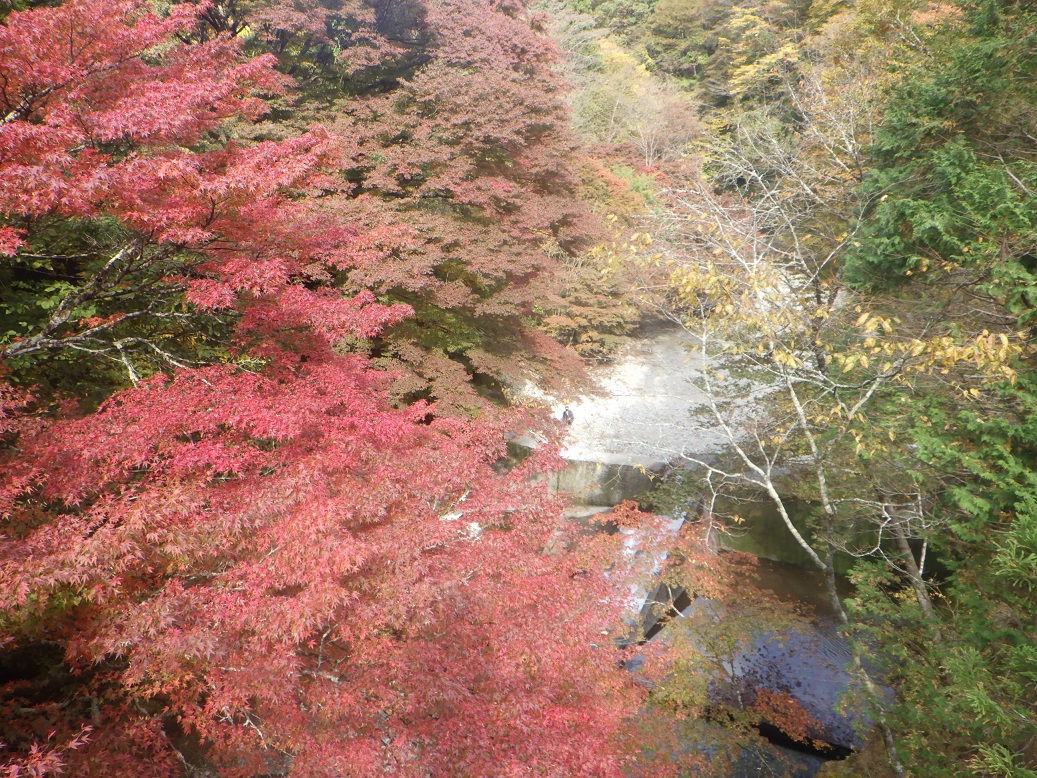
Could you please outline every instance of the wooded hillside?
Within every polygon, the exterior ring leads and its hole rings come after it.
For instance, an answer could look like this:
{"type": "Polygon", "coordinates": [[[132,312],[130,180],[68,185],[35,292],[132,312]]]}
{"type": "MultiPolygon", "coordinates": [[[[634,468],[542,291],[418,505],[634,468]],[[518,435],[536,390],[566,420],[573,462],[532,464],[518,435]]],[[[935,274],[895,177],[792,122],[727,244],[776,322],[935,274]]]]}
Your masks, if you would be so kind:
{"type": "MultiPolygon", "coordinates": [[[[739,419],[725,370],[703,387],[713,400],[713,421],[730,436],[730,459],[687,462],[707,474],[706,495],[750,489],[772,502],[807,559],[829,578],[831,597],[866,673],[891,688],[892,696],[868,688],[854,704],[868,706],[883,735],[891,769],[898,775],[1034,775],[1037,722],[1034,718],[1037,557],[1033,416],[1033,307],[1035,214],[1034,48],[1037,19],[1028,3],[991,1],[961,2],[754,3],[659,0],[653,3],[571,3],[566,29],[606,28],[570,41],[589,97],[574,104],[585,118],[622,98],[625,87],[608,87],[608,62],[616,45],[647,74],[696,101],[702,128],[674,162],[657,162],[659,207],[632,238],[609,249],[611,267],[638,268],[651,301],[701,339],[702,353],[755,382],[754,397],[768,396],[767,419],[739,419]],[[840,605],[836,569],[850,564],[855,597],[840,605]],[[798,524],[789,505],[797,498],[812,502],[815,514],[798,524]]],[[[703,481],[686,476],[684,500],[701,504],[703,481]]]]}

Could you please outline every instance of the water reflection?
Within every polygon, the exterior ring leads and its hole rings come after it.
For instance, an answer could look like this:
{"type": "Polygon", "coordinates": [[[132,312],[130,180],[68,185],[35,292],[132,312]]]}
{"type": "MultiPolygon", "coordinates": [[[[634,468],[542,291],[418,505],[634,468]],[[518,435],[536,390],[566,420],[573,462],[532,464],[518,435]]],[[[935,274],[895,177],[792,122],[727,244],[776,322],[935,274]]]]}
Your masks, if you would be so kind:
{"type": "MultiPolygon", "coordinates": [[[[712,600],[690,600],[683,591],[661,585],[652,593],[641,627],[645,639],[659,638],[671,642],[680,633],[713,668],[708,696],[719,710],[736,710],[752,704],[760,689],[790,696],[819,726],[810,730],[810,736],[829,745],[814,744],[826,757],[811,753],[772,725],[761,724],[758,731],[775,746],[770,749],[749,741],[726,746],[729,762],[721,774],[742,778],[750,776],[792,776],[805,778],[815,775],[828,758],[845,756],[864,745],[857,729],[868,725],[859,714],[842,712],[845,706],[852,711],[860,706],[840,705],[853,690],[850,649],[840,636],[822,575],[790,565],[762,560],[756,567],[759,589],[770,592],[799,615],[786,626],[771,628],[762,622],[734,627],[735,640],[726,632],[734,615],[712,600]],[[682,615],[665,626],[655,621],[659,612],[682,615]],[[738,637],[738,629],[744,629],[749,637],[738,637]],[[652,601],[664,604],[652,610],[652,601]]],[[[694,726],[693,747],[712,753],[720,740],[709,735],[711,725],[699,723],[694,726]]]]}

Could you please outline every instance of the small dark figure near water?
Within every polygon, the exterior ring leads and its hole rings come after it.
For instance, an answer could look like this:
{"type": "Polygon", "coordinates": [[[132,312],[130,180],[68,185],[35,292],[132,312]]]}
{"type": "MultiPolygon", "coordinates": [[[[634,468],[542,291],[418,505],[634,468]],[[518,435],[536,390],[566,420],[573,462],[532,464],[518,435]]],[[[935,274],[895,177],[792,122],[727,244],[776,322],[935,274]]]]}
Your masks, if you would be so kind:
{"type": "Polygon", "coordinates": [[[574,415],[572,411],[569,407],[565,407],[561,417],[562,421],[567,425],[571,425],[574,420],[574,415]]]}

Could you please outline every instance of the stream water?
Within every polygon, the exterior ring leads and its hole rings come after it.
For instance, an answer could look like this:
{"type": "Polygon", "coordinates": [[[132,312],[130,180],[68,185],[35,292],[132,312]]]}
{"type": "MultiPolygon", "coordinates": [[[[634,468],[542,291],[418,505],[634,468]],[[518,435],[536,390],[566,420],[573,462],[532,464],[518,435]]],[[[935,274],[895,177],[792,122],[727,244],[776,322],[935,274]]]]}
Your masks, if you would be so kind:
{"type": "MultiPolygon", "coordinates": [[[[600,392],[576,398],[563,398],[554,405],[559,419],[567,407],[571,412],[569,432],[563,453],[571,465],[555,477],[553,488],[568,495],[575,504],[573,516],[584,516],[624,500],[641,498],[657,484],[656,476],[686,455],[707,460],[719,454],[726,440],[711,418],[707,396],[698,388],[703,366],[692,336],[678,328],[659,327],[623,350],[613,364],[600,368],[596,376],[600,392]]],[[[806,616],[804,628],[759,637],[736,657],[730,673],[769,688],[791,693],[811,716],[824,724],[825,739],[845,750],[862,745],[850,718],[838,712],[839,703],[849,687],[849,650],[838,634],[821,576],[800,566],[805,559],[782,525],[762,506],[752,517],[749,531],[740,537],[725,538],[724,545],[761,556],[758,585],[793,605],[806,616]]],[[[729,767],[732,778],[764,776],[813,776],[826,759],[779,746],[774,754],[746,747],[729,767]]],[[[701,725],[690,739],[703,739],[701,725]]]]}

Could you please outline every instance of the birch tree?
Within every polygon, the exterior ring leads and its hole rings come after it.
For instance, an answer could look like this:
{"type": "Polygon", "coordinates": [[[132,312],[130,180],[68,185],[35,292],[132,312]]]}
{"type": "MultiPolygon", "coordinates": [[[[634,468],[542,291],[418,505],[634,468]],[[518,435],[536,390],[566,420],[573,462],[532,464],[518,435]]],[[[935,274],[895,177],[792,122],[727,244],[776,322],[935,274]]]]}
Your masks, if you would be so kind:
{"type": "MultiPolygon", "coordinates": [[[[774,116],[741,116],[728,137],[719,139],[681,187],[670,192],[671,209],[654,234],[634,236],[624,250],[655,277],[642,288],[647,300],[694,335],[705,367],[701,381],[713,423],[725,433],[730,456],[713,461],[681,453],[686,464],[706,473],[711,482],[765,493],[791,536],[826,580],[832,608],[845,629],[855,625],[836,588],[838,553],[880,559],[908,585],[935,639],[940,636],[925,568],[928,541],[940,528],[929,510],[929,491],[935,483],[902,430],[913,401],[921,392],[979,398],[990,383],[1015,380],[1014,361],[1027,351],[1023,333],[984,325],[949,327],[920,305],[892,298],[860,297],[842,284],[839,259],[855,242],[859,226],[854,216],[868,206],[859,188],[874,109],[865,73],[814,70],[787,91],[802,123],[792,131],[774,116]],[[807,498],[818,506],[810,522],[797,521],[790,506],[791,497],[807,498]]],[[[880,688],[863,665],[859,646],[852,665],[883,736],[894,773],[904,776],[880,688]]]]}

